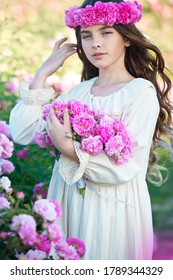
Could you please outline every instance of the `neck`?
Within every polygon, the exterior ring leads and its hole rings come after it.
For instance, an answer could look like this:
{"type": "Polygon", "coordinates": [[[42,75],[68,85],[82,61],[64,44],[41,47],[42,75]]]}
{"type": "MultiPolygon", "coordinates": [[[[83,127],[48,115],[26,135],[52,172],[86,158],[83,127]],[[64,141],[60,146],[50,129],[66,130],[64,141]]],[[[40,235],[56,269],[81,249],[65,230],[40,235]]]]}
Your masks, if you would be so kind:
{"type": "Polygon", "coordinates": [[[125,69],[109,69],[109,71],[105,69],[100,69],[99,72],[99,76],[97,80],[97,85],[101,86],[102,87],[108,87],[106,86],[122,83],[127,83],[135,78],[124,68],[125,69]]]}

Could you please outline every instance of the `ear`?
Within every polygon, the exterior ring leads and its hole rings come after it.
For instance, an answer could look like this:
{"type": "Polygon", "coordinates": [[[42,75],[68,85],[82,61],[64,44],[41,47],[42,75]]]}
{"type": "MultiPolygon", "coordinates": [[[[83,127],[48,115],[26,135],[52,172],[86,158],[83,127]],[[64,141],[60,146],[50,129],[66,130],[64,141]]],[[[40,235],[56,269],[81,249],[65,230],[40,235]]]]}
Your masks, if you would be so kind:
{"type": "Polygon", "coordinates": [[[128,39],[125,39],[125,46],[128,47],[132,44],[131,43],[128,39]]]}

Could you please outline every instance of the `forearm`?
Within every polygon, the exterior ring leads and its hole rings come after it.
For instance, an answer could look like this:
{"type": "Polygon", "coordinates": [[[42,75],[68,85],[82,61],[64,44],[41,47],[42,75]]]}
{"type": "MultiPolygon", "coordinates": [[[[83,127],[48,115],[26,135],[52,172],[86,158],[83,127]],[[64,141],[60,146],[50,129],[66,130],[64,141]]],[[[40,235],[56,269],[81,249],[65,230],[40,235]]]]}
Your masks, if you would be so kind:
{"type": "Polygon", "coordinates": [[[37,72],[31,84],[30,83],[30,88],[31,90],[44,88],[45,86],[46,79],[57,71],[63,64],[66,59],[72,55],[76,53],[76,44],[68,43],[62,45],[67,39],[68,38],[63,38],[56,42],[53,50],[52,53],[47,59],[41,66],[37,72]]]}
{"type": "Polygon", "coordinates": [[[36,74],[35,74],[34,78],[31,83],[29,87],[30,90],[39,89],[41,89],[45,87],[45,85],[47,77],[46,73],[42,72],[40,68],[36,74]]]}
{"type": "Polygon", "coordinates": [[[77,163],[78,165],[80,162],[78,156],[77,156],[74,148],[73,141],[69,139],[69,142],[66,146],[61,149],[61,153],[65,156],[69,158],[71,160],[77,163]]]}

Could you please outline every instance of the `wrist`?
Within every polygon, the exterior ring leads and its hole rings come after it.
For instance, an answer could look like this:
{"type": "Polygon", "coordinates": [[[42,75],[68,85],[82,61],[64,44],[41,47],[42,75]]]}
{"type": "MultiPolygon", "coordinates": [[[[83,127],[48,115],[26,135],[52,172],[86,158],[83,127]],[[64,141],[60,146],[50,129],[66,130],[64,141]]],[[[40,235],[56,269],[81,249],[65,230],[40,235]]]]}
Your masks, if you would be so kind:
{"type": "Polygon", "coordinates": [[[69,141],[65,141],[65,143],[64,147],[62,147],[61,151],[63,155],[67,156],[70,159],[74,161],[79,164],[79,159],[77,155],[76,154],[74,147],[73,141],[70,139],[67,140],[69,141]]]}
{"type": "Polygon", "coordinates": [[[39,69],[35,75],[32,82],[31,81],[30,88],[31,90],[36,89],[44,88],[45,87],[45,83],[48,76],[48,75],[39,69]]]}

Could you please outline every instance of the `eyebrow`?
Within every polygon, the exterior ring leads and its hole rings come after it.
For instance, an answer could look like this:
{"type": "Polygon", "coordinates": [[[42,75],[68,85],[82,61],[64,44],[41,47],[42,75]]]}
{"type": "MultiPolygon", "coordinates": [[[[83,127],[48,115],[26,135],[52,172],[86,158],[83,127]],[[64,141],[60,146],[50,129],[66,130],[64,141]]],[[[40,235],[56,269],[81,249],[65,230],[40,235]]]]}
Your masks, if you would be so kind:
{"type": "MultiPolygon", "coordinates": [[[[109,28],[110,29],[111,27],[111,29],[114,27],[110,26],[105,26],[101,27],[97,30],[102,31],[109,28]]],[[[91,31],[87,30],[89,31],[85,30],[83,30],[79,33],[81,34],[86,33],[91,33],[91,31]]]]}

